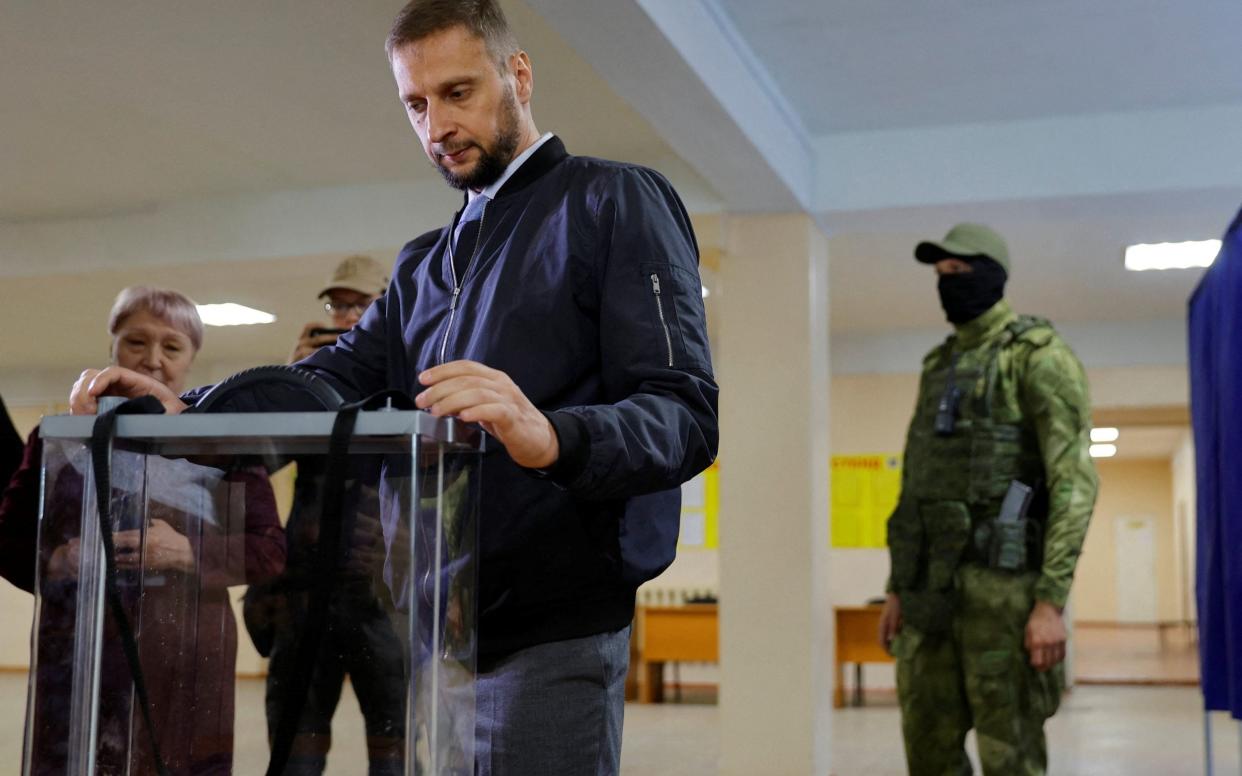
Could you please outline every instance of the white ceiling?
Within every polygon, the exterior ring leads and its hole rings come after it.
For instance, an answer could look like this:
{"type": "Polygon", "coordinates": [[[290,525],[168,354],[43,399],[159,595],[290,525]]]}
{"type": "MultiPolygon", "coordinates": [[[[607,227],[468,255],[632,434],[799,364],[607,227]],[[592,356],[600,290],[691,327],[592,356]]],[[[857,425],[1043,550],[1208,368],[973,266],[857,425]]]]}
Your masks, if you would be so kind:
{"type": "MultiPolygon", "coordinates": [[[[427,182],[441,188],[401,110],[383,52],[383,39],[402,0],[283,0],[255,3],[238,0],[82,3],[29,3],[0,0],[0,104],[4,106],[0,151],[0,224],[89,231],[93,223],[158,213],[166,206],[244,195],[360,184],[427,182]]],[[[277,314],[275,325],[209,329],[203,358],[226,362],[283,362],[302,324],[323,314],[315,295],[342,252],[292,256],[268,255],[248,261],[188,262],[170,254],[161,264],[91,270],[92,257],[81,258],[82,271],[47,273],[34,267],[0,267],[5,304],[0,305],[0,331],[38,333],[0,340],[0,368],[95,365],[107,356],[106,314],[119,289],[137,283],[177,288],[198,301],[239,301],[277,314]]],[[[611,90],[589,65],[523,3],[505,1],[506,13],[535,64],[535,118],[541,129],[557,131],[573,152],[636,161],[660,168],[684,190],[710,191],[697,173],[676,156],[653,128],[611,90]]],[[[399,243],[375,242],[351,247],[390,262],[399,243]]],[[[6,251],[13,263],[37,260],[6,251]]],[[[442,186],[449,204],[455,195],[442,186]]]]}
{"type": "Polygon", "coordinates": [[[939,0],[930,3],[903,0],[717,0],[813,134],[1013,120],[1043,117],[1233,103],[1242,100],[1242,49],[1237,40],[1242,24],[1242,3],[1232,0],[939,0]]]}
{"type": "MultiPolygon", "coordinates": [[[[812,0],[709,0],[720,7],[810,135],[955,126],[1242,103],[1242,3],[1235,0],[1117,0],[1025,2],[1014,0],[944,0],[939,2],[812,0]]],[[[1019,309],[1065,322],[1179,319],[1202,271],[1132,273],[1122,269],[1122,250],[1130,243],[1217,238],[1242,203],[1242,183],[1235,187],[1118,192],[1105,195],[913,206],[827,214],[831,235],[831,320],[834,332],[868,332],[944,324],[929,270],[910,259],[917,241],[938,238],[956,221],[983,221],[998,229],[1009,241],[1014,267],[1007,294],[1019,309]],[[881,310],[874,304],[877,292],[886,300],[881,310]]],[[[1196,151],[1171,139],[1150,153],[1186,158],[1196,151]]],[[[1218,130],[1242,140],[1242,127],[1222,126],[1218,130]]],[[[1068,178],[1077,172],[1068,165],[1060,174],[1068,178]]]]}
{"type": "MultiPolygon", "coordinates": [[[[264,0],[167,1],[113,0],[103,3],[51,3],[0,1],[0,105],[5,105],[0,160],[0,224],[124,213],[182,199],[326,186],[435,178],[398,103],[382,43],[401,0],[264,0]]],[[[519,2],[505,2],[512,23],[536,65],[535,117],[541,128],[555,129],[575,152],[658,164],[680,180],[697,185],[697,176],[674,156],[656,132],[617,96],[539,17],[519,2]]]]}
{"type": "MultiPolygon", "coordinates": [[[[77,231],[94,228],[85,216],[104,218],[235,195],[382,183],[437,182],[399,110],[381,43],[400,0],[240,0],[80,3],[0,2],[0,226],[36,224],[53,234],[71,218],[77,231]]],[[[864,3],[817,0],[701,0],[721,6],[811,134],[1242,101],[1242,49],[1229,37],[1242,27],[1242,4],[1232,0],[1021,3],[1014,0],[947,0],[933,4],[875,0],[864,3]]],[[[825,216],[830,232],[833,331],[880,331],[942,324],[931,280],[910,258],[913,245],[964,219],[990,222],[1009,238],[1015,267],[1010,292],[1018,308],[1062,321],[1123,321],[1179,318],[1197,273],[1134,274],[1121,271],[1120,249],[1128,242],[1217,236],[1239,205],[1239,187],[836,212],[825,216]]],[[[6,304],[0,306],[0,331],[40,331],[40,336],[0,342],[0,366],[79,364],[106,348],[106,337],[93,338],[117,289],[132,281],[171,285],[201,300],[250,300],[282,317],[277,326],[210,333],[213,359],[279,360],[306,316],[314,317],[313,288],[339,255],[316,245],[311,256],[272,252],[256,260],[92,271],[90,255],[72,275],[0,267],[6,304]]],[[[577,52],[523,1],[501,0],[536,67],[536,122],[561,135],[575,152],[650,164],[664,172],[705,211],[719,206],[704,178],[674,153],[662,136],[590,66],[592,51],[577,52]]],[[[394,246],[377,239],[354,248],[390,254],[394,246]]]]}

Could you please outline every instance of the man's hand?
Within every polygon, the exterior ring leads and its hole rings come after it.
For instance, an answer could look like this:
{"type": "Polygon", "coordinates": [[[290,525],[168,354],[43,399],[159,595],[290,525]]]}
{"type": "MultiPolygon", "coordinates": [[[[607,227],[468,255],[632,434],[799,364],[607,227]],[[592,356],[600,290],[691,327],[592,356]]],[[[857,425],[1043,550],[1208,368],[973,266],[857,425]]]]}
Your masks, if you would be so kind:
{"type": "Polygon", "coordinates": [[[886,598],[879,625],[879,631],[878,635],[881,646],[888,652],[891,643],[902,627],[902,620],[900,600],[896,593],[888,593],[886,598]]]}
{"type": "Polygon", "coordinates": [[[1037,601],[1031,612],[1025,631],[1025,646],[1029,654],[1031,666],[1040,671],[1047,671],[1065,659],[1067,634],[1060,609],[1044,601],[1037,601]]]}
{"type": "Polygon", "coordinates": [[[312,322],[305,325],[290,356],[288,363],[292,364],[305,358],[321,347],[328,345],[335,344],[339,336],[338,334],[322,334],[312,337],[310,332],[317,328],[324,328],[324,323],[312,322]]]}
{"type": "Polygon", "coordinates": [[[425,371],[419,375],[419,382],[428,388],[415,397],[416,405],[438,416],[455,416],[466,422],[477,423],[504,445],[511,458],[519,465],[528,468],[547,468],[559,458],[559,443],[551,423],[529,400],[505,373],[476,362],[462,360],[450,362],[425,371]]]}
{"type": "Polygon", "coordinates": [[[159,381],[135,371],[116,366],[110,366],[102,370],[89,369],[82,372],[72,389],[70,397],[70,413],[76,415],[96,414],[98,397],[106,395],[133,398],[149,395],[155,396],[163,405],[167,414],[178,414],[187,407],[172,390],[159,381]]]}
{"type": "Polygon", "coordinates": [[[156,519],[151,522],[146,531],[145,553],[142,546],[141,532],[136,529],[117,532],[114,536],[114,542],[117,568],[132,569],[137,568],[144,554],[146,569],[152,571],[174,570],[188,573],[194,570],[195,562],[191,546],[187,537],[177,531],[164,520],[156,519]]]}

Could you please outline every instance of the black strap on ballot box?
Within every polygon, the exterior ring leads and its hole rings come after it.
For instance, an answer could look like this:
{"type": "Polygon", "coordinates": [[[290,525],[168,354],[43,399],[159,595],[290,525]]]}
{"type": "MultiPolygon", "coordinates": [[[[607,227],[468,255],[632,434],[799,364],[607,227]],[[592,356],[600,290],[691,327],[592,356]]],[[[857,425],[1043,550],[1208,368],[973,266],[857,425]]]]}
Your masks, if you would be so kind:
{"type": "Polygon", "coordinates": [[[345,484],[348,471],[348,451],[359,410],[372,408],[415,409],[413,401],[400,391],[384,391],[354,403],[342,403],[338,409],[329,441],[323,489],[319,539],[312,557],[312,579],[305,623],[297,645],[292,680],[282,683],[279,700],[279,714],[271,745],[271,754],[266,776],[282,776],[290,757],[322,640],[326,629],[332,593],[335,588],[343,542],[345,484]]]}
{"type": "Polygon", "coordinates": [[[330,437],[322,502],[323,510],[320,522],[319,538],[312,556],[313,574],[302,637],[297,642],[292,680],[282,683],[279,701],[279,714],[275,727],[267,776],[279,776],[283,774],[298,732],[298,726],[308,693],[315,664],[327,625],[331,594],[336,582],[336,572],[342,539],[344,484],[348,461],[348,450],[359,408],[354,405],[338,410],[330,437]]]}
{"type": "Polygon", "coordinates": [[[92,430],[91,447],[100,535],[104,555],[106,596],[122,640],[122,644],[149,739],[156,771],[161,776],[171,776],[161,755],[135,636],[119,592],[111,518],[110,452],[118,414],[160,414],[165,410],[158,400],[150,395],[128,401],[97,416],[92,430]]]}

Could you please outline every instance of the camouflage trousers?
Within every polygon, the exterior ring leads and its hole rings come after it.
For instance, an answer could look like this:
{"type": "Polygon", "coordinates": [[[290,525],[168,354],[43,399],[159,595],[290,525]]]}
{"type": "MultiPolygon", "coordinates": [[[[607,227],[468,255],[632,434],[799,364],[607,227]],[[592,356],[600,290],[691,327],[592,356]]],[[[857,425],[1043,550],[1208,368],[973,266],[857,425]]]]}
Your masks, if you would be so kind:
{"type": "Polygon", "coordinates": [[[963,744],[968,730],[975,728],[982,771],[988,776],[1034,776],[1046,773],[1046,743],[1042,725],[1058,708],[1063,680],[1063,664],[1044,674],[1031,668],[1024,645],[1025,627],[1034,602],[1032,592],[1038,574],[1031,572],[1018,574],[967,565],[955,572],[957,603],[951,627],[942,635],[930,637],[909,626],[904,626],[891,645],[897,661],[897,681],[908,770],[911,776],[968,776],[973,772],[963,744]]]}

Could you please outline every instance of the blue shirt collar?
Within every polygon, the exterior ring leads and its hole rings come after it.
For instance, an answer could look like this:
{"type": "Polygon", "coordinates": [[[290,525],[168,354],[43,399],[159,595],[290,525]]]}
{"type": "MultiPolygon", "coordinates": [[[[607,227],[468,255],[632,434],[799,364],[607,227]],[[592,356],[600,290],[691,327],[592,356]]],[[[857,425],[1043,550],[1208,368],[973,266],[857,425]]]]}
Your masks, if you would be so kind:
{"type": "Polygon", "coordinates": [[[484,195],[490,200],[494,199],[502,187],[509,179],[542,145],[553,137],[553,133],[549,132],[544,134],[524,151],[511,161],[500,178],[490,185],[478,192],[467,190],[468,202],[480,195],[484,195]]]}

